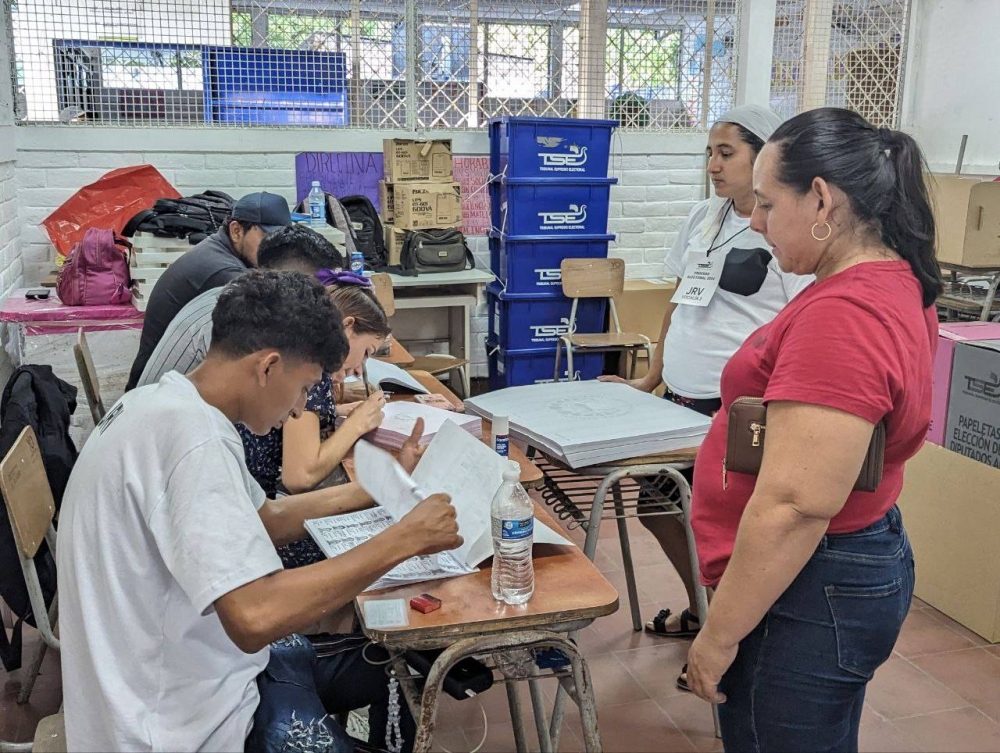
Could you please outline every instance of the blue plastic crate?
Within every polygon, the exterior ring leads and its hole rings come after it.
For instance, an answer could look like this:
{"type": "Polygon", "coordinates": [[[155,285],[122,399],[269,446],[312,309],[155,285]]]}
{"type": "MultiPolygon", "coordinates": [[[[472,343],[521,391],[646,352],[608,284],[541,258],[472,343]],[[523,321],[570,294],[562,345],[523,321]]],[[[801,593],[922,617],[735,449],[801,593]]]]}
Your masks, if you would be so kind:
{"type": "Polygon", "coordinates": [[[575,236],[571,237],[501,237],[493,233],[489,240],[491,264],[491,269],[503,284],[505,293],[552,297],[561,295],[561,261],[567,258],[607,258],[609,242],[614,240],[614,235],[575,236]]]}
{"type": "MultiPolygon", "coordinates": [[[[502,291],[496,282],[487,287],[489,310],[489,333],[505,351],[554,347],[560,337],[570,333],[569,323],[572,301],[564,296],[547,296],[543,297],[511,294],[502,291]]],[[[606,302],[604,299],[581,299],[578,306],[575,330],[584,333],[604,332],[606,302]]]]}
{"type": "Polygon", "coordinates": [[[203,75],[206,121],[273,125],[328,126],[342,126],[347,124],[347,66],[345,53],[263,48],[210,47],[203,48],[203,75]]]}
{"type": "Polygon", "coordinates": [[[490,183],[492,223],[494,228],[509,236],[601,235],[607,234],[611,186],[617,183],[617,179],[589,180],[573,179],[532,181],[512,179],[490,183]]]}
{"type": "MultiPolygon", "coordinates": [[[[488,384],[491,391],[509,387],[548,383],[553,381],[555,365],[555,349],[503,350],[493,341],[487,341],[488,361],[488,384]]],[[[571,377],[575,380],[594,380],[603,373],[603,354],[575,354],[573,359],[574,373],[571,377]]],[[[565,380],[570,378],[563,353],[561,378],[565,380]]]]}
{"type": "Polygon", "coordinates": [[[531,179],[543,177],[554,178],[574,177],[592,179],[605,179],[608,173],[612,134],[618,122],[607,120],[589,120],[565,118],[504,117],[490,121],[489,126],[492,174],[514,179],[521,178],[531,179]]]}

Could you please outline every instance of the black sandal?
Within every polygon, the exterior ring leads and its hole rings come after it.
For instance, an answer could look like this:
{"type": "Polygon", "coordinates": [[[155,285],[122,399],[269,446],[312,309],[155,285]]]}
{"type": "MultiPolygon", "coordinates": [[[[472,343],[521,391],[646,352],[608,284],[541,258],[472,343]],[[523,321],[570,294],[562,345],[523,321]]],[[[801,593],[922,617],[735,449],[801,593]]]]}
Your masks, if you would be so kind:
{"type": "Polygon", "coordinates": [[[688,670],[688,665],[684,664],[681,671],[676,680],[676,687],[681,690],[687,692],[692,692],[688,684],[686,675],[688,670]]]}
{"type": "Polygon", "coordinates": [[[694,638],[700,630],[700,619],[692,616],[689,609],[685,609],[679,614],[680,630],[670,631],[666,630],[666,622],[672,614],[671,609],[663,609],[653,618],[651,627],[647,622],[645,626],[645,631],[659,636],[681,638],[694,638]]]}

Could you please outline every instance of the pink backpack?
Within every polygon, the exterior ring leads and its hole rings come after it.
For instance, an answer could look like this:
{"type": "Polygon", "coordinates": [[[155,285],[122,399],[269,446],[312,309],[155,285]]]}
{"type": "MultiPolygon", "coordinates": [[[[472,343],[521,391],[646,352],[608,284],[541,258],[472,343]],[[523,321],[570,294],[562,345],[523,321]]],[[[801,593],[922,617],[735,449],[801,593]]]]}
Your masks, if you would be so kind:
{"type": "Polygon", "coordinates": [[[91,305],[125,304],[131,300],[129,261],[130,243],[107,229],[89,228],[80,242],[75,246],[60,271],[57,286],[58,296],[63,304],[72,306],[91,305]]]}

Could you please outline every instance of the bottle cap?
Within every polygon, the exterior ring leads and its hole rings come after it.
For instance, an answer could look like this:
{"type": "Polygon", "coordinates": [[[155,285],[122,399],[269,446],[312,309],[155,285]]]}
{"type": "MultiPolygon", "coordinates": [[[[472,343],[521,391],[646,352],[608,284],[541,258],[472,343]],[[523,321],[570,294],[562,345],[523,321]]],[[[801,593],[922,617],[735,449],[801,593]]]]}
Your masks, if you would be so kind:
{"type": "Polygon", "coordinates": [[[319,187],[322,185],[321,184],[319,180],[315,180],[310,184],[314,187],[319,187]]]}
{"type": "Polygon", "coordinates": [[[509,434],[509,418],[505,415],[494,415],[492,421],[493,433],[499,436],[509,434]]]}
{"type": "Polygon", "coordinates": [[[519,464],[513,461],[510,461],[504,470],[503,477],[505,481],[519,481],[520,477],[520,468],[519,464]]]}

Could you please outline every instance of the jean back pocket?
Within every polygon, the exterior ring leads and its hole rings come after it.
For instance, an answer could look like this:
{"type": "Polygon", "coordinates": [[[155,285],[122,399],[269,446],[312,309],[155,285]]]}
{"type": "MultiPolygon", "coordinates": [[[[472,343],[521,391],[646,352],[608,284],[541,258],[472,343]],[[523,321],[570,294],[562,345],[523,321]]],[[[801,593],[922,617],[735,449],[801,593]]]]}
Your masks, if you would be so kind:
{"type": "Polygon", "coordinates": [[[853,586],[827,585],[825,590],[835,627],[839,667],[866,680],[871,679],[876,669],[888,659],[897,640],[908,605],[901,578],[885,584],[876,586],[853,586]]]}

